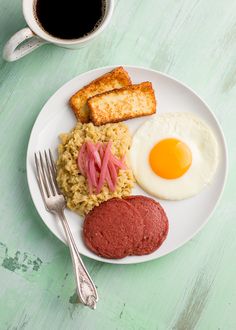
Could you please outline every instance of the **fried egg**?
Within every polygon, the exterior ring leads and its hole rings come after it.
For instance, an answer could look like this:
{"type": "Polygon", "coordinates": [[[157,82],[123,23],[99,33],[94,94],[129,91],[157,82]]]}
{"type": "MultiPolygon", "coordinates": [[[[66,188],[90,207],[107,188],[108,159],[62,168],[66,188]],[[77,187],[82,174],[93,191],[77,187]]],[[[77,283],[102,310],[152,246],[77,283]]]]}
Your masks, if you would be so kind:
{"type": "Polygon", "coordinates": [[[218,163],[218,145],[215,137],[210,127],[200,119],[193,114],[182,112],[169,113],[159,114],[154,118],[146,122],[138,129],[133,138],[130,154],[130,163],[135,177],[139,185],[147,192],[161,199],[174,200],[179,200],[187,198],[197,194],[208,184],[211,182],[216,171],[218,163]]]}

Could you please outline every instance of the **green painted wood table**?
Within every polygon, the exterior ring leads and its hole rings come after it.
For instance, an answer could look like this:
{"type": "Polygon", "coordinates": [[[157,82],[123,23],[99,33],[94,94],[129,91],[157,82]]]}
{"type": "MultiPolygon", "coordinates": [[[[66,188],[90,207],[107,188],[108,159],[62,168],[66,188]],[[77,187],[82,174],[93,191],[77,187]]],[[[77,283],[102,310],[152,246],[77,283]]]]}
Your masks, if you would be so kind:
{"type": "MultiPolygon", "coordinates": [[[[17,62],[11,63],[0,60],[0,138],[1,142],[0,165],[1,181],[0,218],[0,329],[63,329],[100,330],[127,329],[228,330],[236,330],[236,265],[235,261],[236,245],[236,204],[235,195],[236,173],[235,167],[236,157],[236,2],[231,0],[116,0],[112,21],[104,33],[90,45],[80,50],[67,50],[50,45],[44,46],[17,62]],[[230,155],[229,173],[225,191],[217,209],[204,229],[182,248],[161,259],[141,264],[127,266],[106,264],[83,258],[98,288],[100,300],[96,311],[92,311],[76,303],[74,278],[68,249],[50,233],[37,214],[29,194],[26,177],[26,150],[31,128],[44,103],[63,84],[78,74],[97,67],[117,64],[128,64],[144,66],[167,73],[189,85],[206,100],[219,120],[226,135],[230,155]]],[[[26,25],[23,17],[19,0],[0,0],[0,51],[7,40],[13,33],[26,25]]]]}

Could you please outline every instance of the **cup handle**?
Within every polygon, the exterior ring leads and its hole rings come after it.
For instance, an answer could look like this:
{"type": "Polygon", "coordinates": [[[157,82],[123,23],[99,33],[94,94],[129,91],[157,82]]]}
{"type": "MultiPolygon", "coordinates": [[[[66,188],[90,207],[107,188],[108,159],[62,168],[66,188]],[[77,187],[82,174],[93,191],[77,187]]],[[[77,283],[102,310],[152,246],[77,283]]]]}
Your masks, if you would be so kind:
{"type": "Polygon", "coordinates": [[[31,52],[44,44],[49,43],[36,35],[34,33],[30,28],[26,27],[26,28],[20,30],[13,35],[7,42],[4,47],[3,52],[3,58],[7,61],[12,62],[10,61],[15,61],[30,53],[31,52]]]}

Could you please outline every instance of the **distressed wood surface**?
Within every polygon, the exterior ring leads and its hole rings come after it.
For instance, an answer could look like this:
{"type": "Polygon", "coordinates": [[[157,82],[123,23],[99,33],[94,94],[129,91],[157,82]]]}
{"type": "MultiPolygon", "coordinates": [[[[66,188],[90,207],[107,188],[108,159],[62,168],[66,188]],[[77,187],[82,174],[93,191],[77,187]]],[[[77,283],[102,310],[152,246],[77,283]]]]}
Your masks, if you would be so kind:
{"type": "MultiPolygon", "coordinates": [[[[236,161],[236,135],[235,131],[236,115],[236,0],[117,0],[111,24],[101,37],[85,48],[77,51],[67,50],[49,45],[43,47],[15,63],[7,63],[0,59],[0,136],[1,143],[0,164],[1,181],[0,217],[0,329],[61,329],[100,330],[130,329],[165,330],[169,329],[184,330],[232,330],[236,329],[236,267],[235,263],[236,241],[235,165],[236,161]],[[25,163],[27,144],[32,126],[42,106],[59,87],[75,76],[92,68],[115,64],[128,64],[145,66],[165,72],[183,81],[199,93],[211,107],[224,129],[229,149],[229,175],[224,194],[214,214],[205,228],[191,241],[175,252],[159,260],[137,265],[119,266],[106,264],[83,258],[98,288],[100,301],[95,312],[76,304],[75,286],[68,249],[49,232],[40,219],[32,203],[27,185],[25,163]]],[[[20,0],[0,0],[0,51],[7,40],[13,33],[26,25],[22,14],[20,0]]]]}

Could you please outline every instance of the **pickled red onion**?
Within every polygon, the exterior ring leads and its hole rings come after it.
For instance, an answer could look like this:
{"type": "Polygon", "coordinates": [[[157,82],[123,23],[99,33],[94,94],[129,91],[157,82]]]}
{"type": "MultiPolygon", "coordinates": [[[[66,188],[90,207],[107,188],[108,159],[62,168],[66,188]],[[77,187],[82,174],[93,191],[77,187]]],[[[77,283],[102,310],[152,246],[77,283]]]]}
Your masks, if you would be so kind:
{"type": "Polygon", "coordinates": [[[106,173],[108,169],[108,163],[110,156],[110,152],[111,142],[110,140],[106,146],[106,147],[103,158],[102,163],[100,175],[99,180],[96,191],[98,193],[100,192],[102,187],[104,184],[106,176],[106,173]]]}
{"type": "Polygon", "coordinates": [[[106,181],[108,187],[111,192],[115,192],[118,175],[120,169],[126,169],[125,161],[124,160],[124,155],[120,161],[116,156],[112,154],[111,148],[112,142],[110,141],[107,143],[99,143],[101,142],[95,144],[90,141],[86,141],[81,147],[78,155],[77,164],[81,174],[85,176],[88,184],[89,194],[93,194],[95,190],[96,194],[100,193],[102,188],[106,181]]]}

